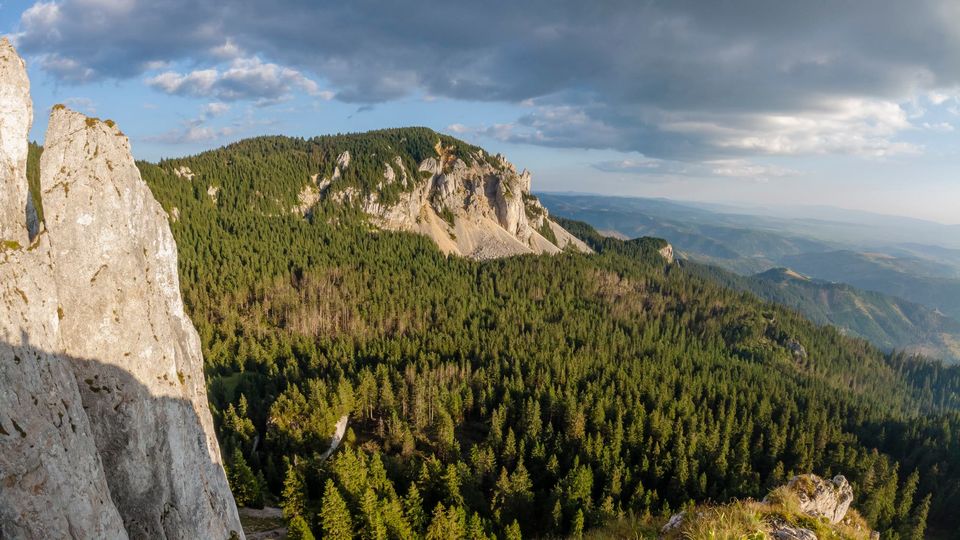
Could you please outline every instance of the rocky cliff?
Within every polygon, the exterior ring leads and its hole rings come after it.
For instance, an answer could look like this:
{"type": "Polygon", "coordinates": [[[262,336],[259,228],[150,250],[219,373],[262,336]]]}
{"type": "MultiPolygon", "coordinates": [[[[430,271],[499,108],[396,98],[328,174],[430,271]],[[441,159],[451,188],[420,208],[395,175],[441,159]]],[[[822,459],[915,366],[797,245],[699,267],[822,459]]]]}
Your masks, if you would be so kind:
{"type": "Polygon", "coordinates": [[[351,164],[352,155],[347,151],[341,152],[331,176],[315,175],[301,193],[295,211],[305,213],[321,200],[330,200],[340,204],[358,205],[370,217],[374,224],[384,229],[416,232],[432,238],[443,252],[479,259],[487,259],[529,253],[558,253],[566,249],[590,253],[590,248],[550,219],[547,211],[531,193],[531,174],[526,171],[518,172],[514,166],[501,156],[486,156],[481,149],[467,156],[457,156],[452,147],[445,147],[439,140],[434,148],[436,155],[422,160],[417,170],[407,170],[400,156],[384,159],[382,176],[375,189],[365,191],[340,181],[351,164]],[[399,193],[396,200],[386,201],[382,194],[389,187],[399,193]]]}
{"type": "Polygon", "coordinates": [[[28,195],[25,165],[32,110],[24,64],[5,39],[0,45],[0,327],[0,538],[227,538],[242,531],[222,467],[205,392],[198,334],[185,314],[179,290],[176,248],[164,213],[141,178],[130,152],[129,142],[113,123],[97,121],[57,105],[51,113],[41,164],[41,187],[46,223],[38,224],[28,195]]]}

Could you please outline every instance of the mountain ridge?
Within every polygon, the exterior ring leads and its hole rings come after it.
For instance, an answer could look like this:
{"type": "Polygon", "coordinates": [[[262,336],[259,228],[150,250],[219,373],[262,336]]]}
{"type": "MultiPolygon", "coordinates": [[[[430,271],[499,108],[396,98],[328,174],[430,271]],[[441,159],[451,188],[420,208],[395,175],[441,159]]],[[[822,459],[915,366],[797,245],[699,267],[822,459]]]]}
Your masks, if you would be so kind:
{"type": "MultiPolygon", "coordinates": [[[[249,139],[190,157],[163,161],[156,165],[161,173],[174,175],[186,182],[204,182],[212,161],[218,165],[239,148],[259,152],[268,160],[278,160],[287,155],[295,160],[301,180],[290,185],[257,187],[245,196],[266,199],[265,212],[292,212],[311,219],[318,212],[340,212],[344,207],[360,211],[379,229],[415,232],[429,237],[446,253],[478,259],[494,258],[531,253],[558,253],[566,249],[590,251],[584,244],[550,220],[548,211],[531,192],[531,173],[518,170],[501,155],[491,155],[479,148],[423,127],[377,130],[365,133],[323,136],[306,139],[272,136],[249,139]]],[[[224,195],[221,189],[233,189],[237,186],[219,186],[212,183],[206,187],[214,204],[224,195]]]]}

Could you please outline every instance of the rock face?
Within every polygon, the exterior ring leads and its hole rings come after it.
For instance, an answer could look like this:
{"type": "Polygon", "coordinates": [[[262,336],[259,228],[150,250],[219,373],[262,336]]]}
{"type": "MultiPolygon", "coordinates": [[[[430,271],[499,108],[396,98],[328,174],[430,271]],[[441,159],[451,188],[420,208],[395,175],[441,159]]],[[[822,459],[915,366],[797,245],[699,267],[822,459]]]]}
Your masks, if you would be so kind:
{"type": "MultiPolygon", "coordinates": [[[[243,533],[222,466],[205,393],[198,335],[185,314],[179,291],[176,248],[164,213],[141,178],[130,153],[129,142],[111,122],[101,122],[57,106],[51,115],[41,162],[41,189],[45,210],[45,227],[32,242],[0,249],[0,538],[225,538],[243,533]]],[[[15,163],[26,151],[29,121],[3,107],[7,103],[31,103],[22,62],[6,41],[0,49],[0,132],[0,164],[15,163]]],[[[0,168],[0,194],[23,193],[0,214],[0,232],[26,236],[26,180],[24,168],[0,168]]]]}
{"type": "Polygon", "coordinates": [[[786,487],[795,491],[799,499],[801,512],[817,517],[826,517],[832,523],[839,523],[846,514],[854,497],[852,487],[843,475],[837,475],[831,480],[826,480],[814,475],[803,475],[792,478],[786,487]]]}
{"type": "Polygon", "coordinates": [[[479,259],[487,259],[529,253],[558,253],[566,249],[590,253],[589,247],[549,219],[548,212],[530,192],[531,177],[528,171],[518,172],[513,165],[501,157],[489,161],[480,153],[469,157],[469,165],[438,142],[435,148],[437,155],[422,161],[417,171],[407,171],[398,155],[385,161],[381,187],[398,184],[401,188],[398,202],[383,203],[378,192],[362,193],[353,187],[339,187],[338,182],[352,161],[349,152],[340,153],[333,174],[328,178],[313,178],[300,194],[300,204],[293,211],[305,215],[310,212],[302,203],[315,204],[313,198],[314,189],[323,197],[328,197],[337,203],[359,205],[375,224],[384,229],[416,232],[432,238],[443,252],[479,259]]]}
{"type": "Polygon", "coordinates": [[[786,525],[778,525],[771,531],[771,535],[774,540],[818,540],[818,538],[814,532],[808,529],[786,525]]]}
{"type": "MultiPolygon", "coordinates": [[[[27,145],[26,135],[29,131],[32,123],[33,113],[29,90],[29,82],[23,60],[19,57],[7,39],[3,38],[0,44],[0,174],[4,178],[26,178],[27,145]]],[[[26,213],[27,215],[28,188],[26,182],[21,185],[5,184],[0,194],[0,240],[19,243],[25,245],[28,241],[26,213]]]]}
{"type": "Polygon", "coordinates": [[[667,245],[659,250],[659,253],[668,264],[672,264],[674,261],[674,250],[672,245],[668,243],[667,245]]]}

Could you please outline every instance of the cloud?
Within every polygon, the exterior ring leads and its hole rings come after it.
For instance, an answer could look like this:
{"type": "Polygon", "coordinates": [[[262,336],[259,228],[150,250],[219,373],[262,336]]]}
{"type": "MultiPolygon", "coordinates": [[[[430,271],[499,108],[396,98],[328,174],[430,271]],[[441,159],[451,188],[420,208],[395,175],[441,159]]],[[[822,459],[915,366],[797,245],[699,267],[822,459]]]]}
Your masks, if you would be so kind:
{"type": "Polygon", "coordinates": [[[697,163],[659,159],[642,156],[616,161],[605,161],[592,164],[595,169],[609,173],[630,174],[656,178],[667,177],[727,178],[765,182],[774,179],[800,175],[799,171],[774,165],[757,163],[744,159],[717,159],[697,163]]]}
{"type": "Polygon", "coordinates": [[[200,125],[188,125],[175,129],[169,131],[158,135],[145,137],[145,141],[174,145],[193,143],[202,143],[211,142],[237,133],[232,127],[224,127],[216,128],[200,125]]]}
{"type": "Polygon", "coordinates": [[[204,117],[210,118],[219,116],[229,111],[231,107],[229,104],[221,102],[214,102],[206,104],[202,109],[201,112],[204,117]]]}
{"type": "Polygon", "coordinates": [[[221,74],[215,69],[207,69],[194,71],[187,74],[182,74],[170,71],[162,73],[146,80],[147,84],[154,88],[169,94],[188,95],[200,97],[208,97],[214,94],[214,87],[221,74]]]}
{"type": "Polygon", "coordinates": [[[83,97],[71,97],[63,100],[63,103],[73,109],[78,110],[90,115],[95,115],[97,111],[96,103],[89,98],[83,97]]]}
{"type": "Polygon", "coordinates": [[[764,0],[643,2],[615,0],[598,4],[568,0],[492,1],[480,3],[390,2],[304,2],[300,0],[252,0],[245,2],[174,0],[61,0],[37,3],[22,15],[16,40],[22,51],[41,59],[43,68],[66,81],[141,77],[158,62],[196,66],[195,72],[168,71],[149,78],[161,91],[222,100],[278,100],[294,91],[319,94],[315,80],[321,80],[339,100],[368,104],[414,95],[523,104],[532,110],[508,126],[495,128],[501,137],[540,145],[621,149],[669,159],[734,159],[746,155],[843,153],[876,157],[921,150],[899,139],[913,127],[903,105],[922,96],[925,103],[939,107],[960,83],[960,6],[951,0],[860,2],[769,2],[764,0]]]}
{"type": "Polygon", "coordinates": [[[196,143],[208,143],[223,140],[232,137],[237,137],[256,128],[274,125],[277,121],[270,119],[266,119],[254,113],[253,108],[248,106],[238,114],[234,114],[232,120],[228,120],[226,124],[217,126],[211,125],[217,119],[222,117],[234,109],[231,104],[222,102],[210,102],[200,107],[199,113],[196,117],[182,121],[179,126],[162,133],[145,137],[145,141],[173,145],[196,143]]]}
{"type": "Polygon", "coordinates": [[[234,59],[223,72],[215,68],[197,70],[183,74],[172,71],[163,72],[146,80],[147,85],[169,94],[204,98],[213,97],[225,101],[248,100],[257,100],[261,103],[272,103],[289,98],[292,93],[299,90],[311,95],[321,95],[318,84],[296,70],[272,63],[266,63],[255,57],[234,59]]]}
{"type": "Polygon", "coordinates": [[[614,161],[606,161],[595,163],[593,166],[597,169],[605,172],[626,173],[644,173],[659,172],[665,170],[667,161],[641,156],[639,158],[614,161]]]}
{"type": "Polygon", "coordinates": [[[759,164],[740,159],[728,159],[726,160],[714,160],[705,162],[705,165],[710,168],[710,173],[714,176],[745,179],[751,179],[761,181],[766,181],[772,178],[779,178],[799,175],[800,173],[795,170],[772,165],[767,165],[759,164]]]}

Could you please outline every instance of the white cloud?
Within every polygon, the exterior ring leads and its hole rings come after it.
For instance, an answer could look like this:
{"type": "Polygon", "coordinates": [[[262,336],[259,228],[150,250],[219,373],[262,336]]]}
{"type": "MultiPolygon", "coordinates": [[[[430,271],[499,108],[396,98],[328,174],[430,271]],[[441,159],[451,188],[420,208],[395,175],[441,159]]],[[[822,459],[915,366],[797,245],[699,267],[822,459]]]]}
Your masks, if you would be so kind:
{"type": "Polygon", "coordinates": [[[97,110],[95,102],[89,98],[83,97],[71,97],[63,100],[63,103],[73,109],[92,115],[96,114],[97,110]]]}
{"type": "Polygon", "coordinates": [[[219,78],[219,72],[215,69],[205,69],[183,74],[171,71],[165,72],[151,78],[147,79],[146,83],[155,88],[169,94],[179,94],[199,96],[208,96],[213,94],[214,86],[219,78]]]}
{"type": "Polygon", "coordinates": [[[711,175],[715,176],[746,179],[751,179],[761,181],[766,181],[772,178],[779,178],[798,175],[798,171],[777,166],[771,165],[766,165],[754,163],[744,159],[725,159],[705,161],[704,165],[708,167],[711,175]]]}
{"type": "Polygon", "coordinates": [[[895,102],[849,98],[829,101],[811,110],[793,114],[743,114],[737,115],[697,114],[667,114],[659,127],[663,131],[699,136],[708,144],[720,149],[772,155],[846,154],[880,157],[900,153],[916,153],[920,149],[911,144],[893,140],[899,133],[912,128],[905,111],[895,102]]]}
{"type": "Polygon", "coordinates": [[[36,28],[41,29],[45,29],[49,32],[57,33],[57,25],[62,23],[61,13],[59,5],[54,2],[38,2],[23,12],[20,21],[21,26],[28,29],[36,28]]]}
{"type": "Polygon", "coordinates": [[[46,55],[40,58],[40,65],[47,71],[54,73],[60,78],[70,82],[79,83],[89,82],[97,78],[97,73],[92,69],[73,59],[54,55],[46,55]]]}
{"type": "Polygon", "coordinates": [[[497,2],[461,5],[409,2],[367,6],[258,0],[230,4],[184,0],[59,0],[37,2],[21,15],[16,38],[23,51],[56,76],[68,82],[150,76],[147,83],[163,92],[227,101],[247,100],[262,105],[280,102],[300,92],[317,97],[369,104],[411,96],[508,103],[524,107],[526,113],[514,123],[482,128],[490,137],[549,146],[624,150],[667,159],[703,160],[761,155],[843,154],[874,157],[922,150],[900,138],[905,131],[934,129],[942,119],[925,117],[926,110],[960,111],[960,27],[954,23],[958,9],[954,0],[913,3],[883,0],[864,10],[859,3],[792,2],[774,6],[768,2],[621,2],[616,9],[592,11],[586,22],[581,1],[558,0],[549,4],[497,2]],[[454,16],[473,23],[442,32],[454,16]],[[170,65],[200,66],[197,71],[174,71],[170,65]]]}
{"type": "Polygon", "coordinates": [[[772,179],[799,175],[799,171],[770,164],[763,164],[740,158],[707,160],[700,162],[688,162],[660,159],[639,155],[641,156],[615,161],[606,161],[593,164],[594,168],[604,172],[612,173],[631,174],[649,177],[663,177],[726,178],[766,182],[772,179]]]}
{"type": "Polygon", "coordinates": [[[232,127],[223,127],[217,128],[199,125],[188,125],[178,129],[174,129],[159,135],[146,137],[147,141],[174,145],[178,144],[199,143],[211,142],[237,133],[232,127]]]}
{"type": "Polygon", "coordinates": [[[953,132],[955,129],[953,125],[947,122],[925,122],[920,125],[925,130],[943,133],[953,132]]]}
{"type": "Polygon", "coordinates": [[[243,56],[243,50],[230,38],[228,38],[223,44],[211,48],[210,51],[214,57],[222,59],[230,60],[243,56]]]}
{"type": "Polygon", "coordinates": [[[262,104],[268,104],[287,99],[297,90],[325,99],[332,98],[332,94],[319,91],[318,84],[295,69],[263,61],[256,57],[234,59],[224,71],[217,68],[197,70],[187,73],[168,71],[149,78],[145,82],[150,86],[165,93],[198,97],[213,97],[223,101],[256,100],[262,104]]]}
{"type": "Polygon", "coordinates": [[[219,116],[225,113],[230,110],[231,106],[229,104],[221,102],[213,102],[205,105],[202,110],[202,115],[209,117],[214,117],[219,116]]]}

